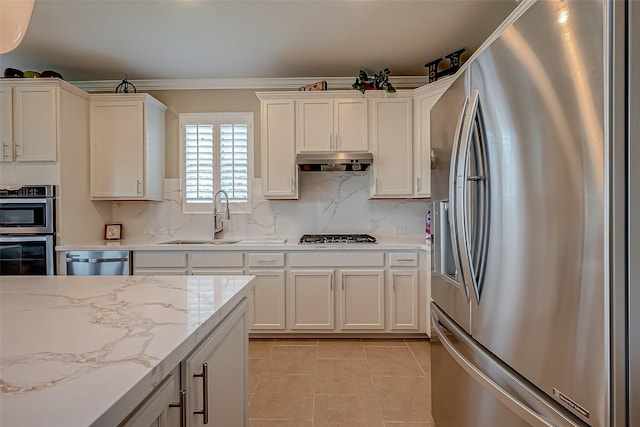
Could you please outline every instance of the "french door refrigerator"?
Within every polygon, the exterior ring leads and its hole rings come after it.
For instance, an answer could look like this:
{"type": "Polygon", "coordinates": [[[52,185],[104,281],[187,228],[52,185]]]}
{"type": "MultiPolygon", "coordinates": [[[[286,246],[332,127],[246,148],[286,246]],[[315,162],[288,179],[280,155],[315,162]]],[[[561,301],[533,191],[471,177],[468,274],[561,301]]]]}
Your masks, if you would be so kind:
{"type": "Polygon", "coordinates": [[[432,253],[432,407],[437,427],[600,426],[639,426],[640,343],[637,336],[640,308],[634,314],[629,305],[640,304],[636,264],[640,264],[638,227],[631,216],[640,221],[640,205],[633,197],[633,183],[640,185],[640,173],[629,167],[634,155],[640,170],[638,131],[640,91],[633,86],[634,28],[640,28],[636,1],[544,0],[522,2],[509,19],[512,23],[470,59],[431,111],[433,244],[432,253]]]}

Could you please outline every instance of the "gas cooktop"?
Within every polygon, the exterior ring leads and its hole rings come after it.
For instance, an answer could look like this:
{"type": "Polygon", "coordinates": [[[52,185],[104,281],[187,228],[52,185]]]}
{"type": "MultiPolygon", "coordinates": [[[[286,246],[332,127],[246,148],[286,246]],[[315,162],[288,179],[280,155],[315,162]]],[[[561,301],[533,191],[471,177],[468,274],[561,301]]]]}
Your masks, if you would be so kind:
{"type": "Polygon", "coordinates": [[[304,234],[299,240],[299,244],[324,244],[347,243],[376,243],[375,237],[365,234],[304,234]]]}

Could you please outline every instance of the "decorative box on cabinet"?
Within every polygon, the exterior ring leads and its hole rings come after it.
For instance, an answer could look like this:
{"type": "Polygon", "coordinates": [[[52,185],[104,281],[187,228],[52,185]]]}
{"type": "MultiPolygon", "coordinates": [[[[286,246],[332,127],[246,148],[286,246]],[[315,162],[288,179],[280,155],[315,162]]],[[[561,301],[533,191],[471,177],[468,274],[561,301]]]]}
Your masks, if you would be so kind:
{"type": "Polygon", "coordinates": [[[159,201],[163,199],[164,162],[164,127],[166,106],[147,94],[97,94],[91,96],[90,115],[91,200],[155,200],[159,201]]]}
{"type": "Polygon", "coordinates": [[[296,99],[297,122],[297,152],[369,151],[367,121],[367,100],[355,98],[334,99],[320,98],[296,99]]]}

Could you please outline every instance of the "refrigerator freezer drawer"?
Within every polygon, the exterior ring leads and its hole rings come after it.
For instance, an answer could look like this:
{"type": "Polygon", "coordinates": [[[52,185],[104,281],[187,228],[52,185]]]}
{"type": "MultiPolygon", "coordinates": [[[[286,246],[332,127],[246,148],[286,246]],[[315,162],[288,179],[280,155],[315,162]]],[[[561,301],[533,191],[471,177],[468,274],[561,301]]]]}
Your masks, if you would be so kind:
{"type": "Polygon", "coordinates": [[[523,427],[527,426],[542,427],[581,427],[586,425],[562,408],[477,344],[461,329],[452,322],[436,305],[432,304],[431,308],[432,318],[432,396],[433,416],[438,427],[489,427],[498,426],[523,427]]]}

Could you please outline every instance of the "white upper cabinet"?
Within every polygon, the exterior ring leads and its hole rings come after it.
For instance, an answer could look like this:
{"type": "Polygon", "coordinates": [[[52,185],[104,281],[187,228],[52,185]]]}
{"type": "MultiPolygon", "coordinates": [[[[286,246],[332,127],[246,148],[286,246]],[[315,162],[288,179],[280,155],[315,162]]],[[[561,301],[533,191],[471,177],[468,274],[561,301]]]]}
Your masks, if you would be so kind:
{"type": "Polygon", "coordinates": [[[445,90],[450,84],[450,80],[432,83],[416,90],[414,101],[414,173],[415,177],[414,188],[414,197],[421,198],[426,198],[430,197],[430,181],[431,159],[430,132],[431,121],[430,120],[430,110],[445,90]]]}
{"type": "Polygon", "coordinates": [[[263,196],[268,199],[298,199],[298,187],[297,182],[298,174],[295,159],[295,116],[294,101],[290,99],[269,99],[261,101],[261,172],[263,184],[263,196]]]}
{"type": "Polygon", "coordinates": [[[164,163],[164,114],[166,107],[149,95],[143,94],[92,95],[90,106],[91,198],[95,200],[163,200],[164,163]]]}
{"type": "Polygon", "coordinates": [[[2,155],[0,160],[4,162],[55,162],[57,158],[57,147],[59,128],[59,91],[57,80],[31,86],[3,84],[0,88],[0,135],[2,139],[2,155]]]}
{"type": "Polygon", "coordinates": [[[372,146],[373,155],[371,197],[382,198],[411,197],[413,193],[413,156],[412,123],[412,97],[390,97],[390,98],[371,99],[372,146]]]}
{"type": "Polygon", "coordinates": [[[367,125],[367,99],[337,99],[315,98],[313,99],[300,99],[296,101],[297,115],[297,152],[365,151],[369,151],[367,125]]]}

